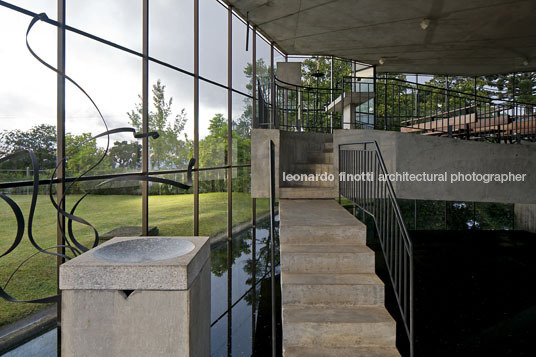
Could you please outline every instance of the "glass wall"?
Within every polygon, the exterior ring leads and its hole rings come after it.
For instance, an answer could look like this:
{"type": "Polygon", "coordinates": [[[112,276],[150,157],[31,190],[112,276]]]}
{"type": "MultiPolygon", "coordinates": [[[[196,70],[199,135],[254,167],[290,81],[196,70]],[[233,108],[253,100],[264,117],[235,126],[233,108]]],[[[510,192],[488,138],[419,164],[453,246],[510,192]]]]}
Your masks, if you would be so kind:
{"type": "MultiPolygon", "coordinates": [[[[213,276],[221,278],[231,300],[243,309],[251,309],[253,297],[243,298],[252,286],[252,256],[260,255],[260,245],[252,251],[256,234],[251,228],[254,201],[250,193],[250,142],[253,98],[252,85],[253,32],[242,19],[217,0],[150,0],[144,12],[144,0],[98,1],[67,0],[65,9],[67,30],[64,43],[58,41],[58,27],[39,20],[28,37],[33,50],[54,67],[65,60],[65,72],[76,84],[65,79],[65,92],[57,87],[58,75],[35,60],[25,47],[24,36],[32,17],[9,6],[0,5],[0,31],[14,35],[0,47],[0,55],[7,62],[1,67],[0,106],[2,153],[11,153],[23,148],[35,150],[39,160],[39,179],[50,179],[58,157],[65,160],[67,182],[52,185],[52,197],[59,190],[66,190],[65,207],[68,212],[76,206],[75,214],[91,223],[101,236],[112,236],[126,227],[142,234],[173,236],[209,235],[214,242],[223,242],[213,254],[213,276]],[[188,165],[198,146],[198,191],[150,181],[145,192],[143,180],[148,176],[183,183],[188,181],[188,165]],[[195,28],[195,5],[198,4],[199,28],[195,28]],[[65,51],[65,58],[58,57],[57,44],[65,51]],[[104,132],[118,129],[109,136],[94,137],[104,132]],[[63,126],[65,131],[59,140],[55,136],[63,126]],[[159,137],[141,138],[155,131],[159,137]],[[230,25],[232,29],[231,44],[227,33],[230,25]],[[65,152],[56,144],[65,141],[65,152]],[[135,180],[125,180],[126,175],[135,176],[135,180]]],[[[38,254],[24,266],[9,283],[7,291],[22,299],[31,299],[56,294],[56,257],[38,254]]],[[[0,192],[10,195],[26,216],[32,197],[33,170],[29,158],[8,161],[0,166],[0,192]]],[[[57,240],[57,215],[48,197],[49,189],[45,182],[39,188],[33,233],[43,247],[53,247],[57,240]]],[[[8,249],[16,232],[17,222],[6,203],[0,200],[0,254],[8,249]]],[[[26,241],[6,257],[0,258],[0,281],[6,282],[17,263],[37,251],[26,241]]],[[[261,36],[257,36],[257,75],[269,96],[270,44],[261,36]]],[[[21,319],[42,306],[27,304],[14,306],[0,299],[0,326],[21,319]]],[[[46,12],[49,18],[58,20],[58,8],[62,2],[53,1],[10,1],[35,13],[46,12]]],[[[74,223],[71,231],[77,241],[87,247],[93,246],[95,237],[91,226],[74,223]]],[[[224,330],[230,320],[234,330],[244,322],[245,315],[236,314],[232,319],[219,322],[224,330]]],[[[265,199],[261,204],[256,204],[256,215],[263,218],[269,210],[265,199]]],[[[235,353],[247,350],[235,339],[235,353]]],[[[67,231],[61,239],[72,245],[71,237],[67,231]]],[[[71,258],[79,252],[69,248],[65,254],[71,258]]],[[[215,314],[222,314],[230,305],[224,304],[215,314]]],[[[276,51],[276,61],[285,57],[276,51]]]]}

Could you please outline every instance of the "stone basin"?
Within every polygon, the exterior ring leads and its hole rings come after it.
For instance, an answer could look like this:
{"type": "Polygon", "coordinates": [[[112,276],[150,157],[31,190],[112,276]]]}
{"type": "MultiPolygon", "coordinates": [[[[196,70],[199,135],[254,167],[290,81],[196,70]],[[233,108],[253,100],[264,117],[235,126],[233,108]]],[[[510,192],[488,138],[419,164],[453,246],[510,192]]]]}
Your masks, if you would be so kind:
{"type": "Polygon", "coordinates": [[[121,241],[115,243],[109,244],[97,249],[93,253],[94,257],[100,260],[118,263],[134,263],[149,262],[165,260],[181,256],[190,252],[196,247],[193,243],[189,241],[177,238],[141,238],[121,241]]]}

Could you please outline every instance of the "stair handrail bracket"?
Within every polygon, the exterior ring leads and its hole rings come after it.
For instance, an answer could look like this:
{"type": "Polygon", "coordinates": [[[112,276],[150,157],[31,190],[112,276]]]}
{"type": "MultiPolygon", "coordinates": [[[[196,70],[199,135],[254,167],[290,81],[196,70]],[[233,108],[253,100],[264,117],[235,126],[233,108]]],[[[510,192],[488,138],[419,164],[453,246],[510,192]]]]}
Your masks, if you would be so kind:
{"type": "Polygon", "coordinates": [[[376,141],[361,141],[357,142],[339,144],[338,148],[339,164],[339,203],[343,197],[348,200],[363,213],[363,222],[366,214],[370,215],[373,219],[400,312],[409,343],[410,356],[414,356],[414,289],[413,266],[413,246],[405,225],[392,183],[378,144],[376,141]]]}

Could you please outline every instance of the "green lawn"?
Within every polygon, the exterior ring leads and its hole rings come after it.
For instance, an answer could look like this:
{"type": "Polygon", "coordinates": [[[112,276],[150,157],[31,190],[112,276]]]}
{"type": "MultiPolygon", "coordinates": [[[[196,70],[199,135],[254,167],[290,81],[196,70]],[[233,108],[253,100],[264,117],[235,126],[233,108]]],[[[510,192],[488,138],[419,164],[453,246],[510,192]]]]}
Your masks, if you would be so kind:
{"type": "MultiPolygon", "coordinates": [[[[75,213],[93,224],[101,234],[120,226],[133,225],[141,225],[141,197],[125,195],[91,195],[86,197],[75,213]]],[[[180,195],[149,196],[149,221],[151,226],[157,226],[161,235],[185,236],[193,234],[193,194],[180,195]]],[[[27,300],[54,294],[56,290],[56,258],[45,254],[38,254],[21,268],[8,285],[7,292],[17,298],[27,300]]],[[[227,217],[227,193],[206,193],[199,196],[200,216],[200,234],[209,236],[226,230],[227,217]]],[[[33,226],[33,235],[40,246],[44,248],[56,245],[56,213],[47,196],[39,195],[33,226]]],[[[3,286],[15,268],[27,257],[36,252],[25,236],[21,245],[8,255],[0,259],[0,282],[3,286]]],[[[12,243],[16,230],[16,221],[8,205],[0,203],[0,252],[4,252],[12,243]]],[[[17,320],[43,307],[44,305],[7,303],[0,298],[0,326],[17,320]]],[[[233,193],[233,224],[237,224],[251,219],[251,196],[245,193],[233,193]]],[[[88,228],[74,224],[74,235],[85,244],[92,242],[92,231],[88,228]]],[[[27,195],[12,195],[27,219],[31,196],[27,195]]],[[[268,200],[257,200],[257,210],[258,214],[268,211],[268,200]]],[[[67,200],[68,208],[81,196],[69,195],[67,200]]]]}

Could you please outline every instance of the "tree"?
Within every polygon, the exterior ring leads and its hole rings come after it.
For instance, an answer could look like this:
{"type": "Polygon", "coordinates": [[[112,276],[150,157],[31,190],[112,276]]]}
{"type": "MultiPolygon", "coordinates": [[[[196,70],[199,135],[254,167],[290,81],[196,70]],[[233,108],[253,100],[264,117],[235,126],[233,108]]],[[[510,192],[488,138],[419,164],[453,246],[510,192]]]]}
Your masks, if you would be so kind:
{"type": "Polygon", "coordinates": [[[130,142],[124,141],[115,141],[113,146],[109,149],[109,155],[110,161],[112,166],[117,168],[132,169],[141,169],[141,152],[142,146],[138,142],[134,141],[130,142]]]}
{"type": "MultiPolygon", "coordinates": [[[[265,63],[262,58],[257,60],[256,67],[256,79],[257,91],[260,88],[266,100],[270,97],[270,90],[271,84],[270,73],[271,67],[265,63]]],[[[237,134],[244,138],[250,138],[250,131],[252,127],[252,105],[250,97],[244,99],[245,108],[243,113],[233,127],[236,130],[237,134]]],[[[252,83],[253,67],[251,63],[248,63],[244,69],[245,76],[249,79],[249,83],[246,86],[249,95],[253,96],[253,88],[252,83]]],[[[256,94],[258,97],[258,92],[256,94]]]]}
{"type": "MultiPolygon", "coordinates": [[[[10,131],[3,131],[0,135],[0,151],[3,155],[17,152],[23,150],[30,150],[34,152],[37,158],[40,169],[53,169],[56,165],[56,127],[52,125],[41,124],[33,127],[26,131],[23,131],[18,129],[10,131]]],[[[29,156],[25,155],[9,161],[2,164],[2,168],[7,169],[26,169],[26,167],[31,167],[31,160],[29,156]]]]}
{"type": "MultiPolygon", "coordinates": [[[[184,132],[184,139],[179,138],[183,133],[187,120],[187,115],[185,109],[182,109],[180,113],[173,116],[172,111],[172,106],[173,98],[167,99],[165,95],[165,86],[158,79],[152,89],[154,110],[149,112],[149,131],[157,131],[160,136],[157,140],[149,138],[149,145],[151,168],[155,170],[166,168],[183,168],[187,166],[189,161],[189,154],[193,145],[184,132]]],[[[133,127],[140,131],[142,127],[142,103],[137,103],[135,109],[127,114],[133,127]]]]}
{"type": "MultiPolygon", "coordinates": [[[[205,168],[222,166],[227,163],[228,151],[228,123],[226,118],[221,114],[217,114],[210,120],[209,129],[209,134],[199,142],[199,166],[205,168]]],[[[232,146],[233,164],[250,162],[250,137],[243,138],[236,130],[232,130],[232,146]]],[[[226,187],[224,180],[225,176],[221,171],[213,171],[204,173],[201,185],[201,190],[205,192],[218,192],[225,191],[226,187]]],[[[233,169],[233,177],[237,177],[241,180],[233,180],[233,191],[238,192],[248,192],[250,179],[246,169],[233,169]]]]}
{"type": "Polygon", "coordinates": [[[507,100],[514,101],[531,104],[536,104],[536,72],[526,72],[524,73],[508,74],[489,76],[482,78],[486,81],[486,85],[494,89],[493,94],[495,98],[502,100],[507,100]],[[515,84],[515,99],[514,96],[514,82],[515,84]]]}
{"type": "MultiPolygon", "coordinates": [[[[304,86],[311,87],[317,87],[317,78],[311,74],[320,72],[325,75],[318,80],[318,88],[331,88],[331,57],[321,56],[314,56],[304,60],[302,64],[302,82],[304,86]]],[[[352,70],[350,62],[337,59],[334,59],[333,64],[333,88],[341,88],[343,78],[352,74],[352,70]]]]}
{"type": "MultiPolygon", "coordinates": [[[[70,175],[75,176],[83,173],[89,169],[99,161],[104,154],[104,149],[98,147],[97,144],[96,139],[91,139],[92,137],[91,133],[84,133],[80,135],[74,135],[70,133],[66,133],[65,138],[66,152],[67,156],[66,161],[66,170],[68,170],[70,175]]],[[[101,172],[106,171],[108,162],[105,160],[94,170],[101,172]]]]}

